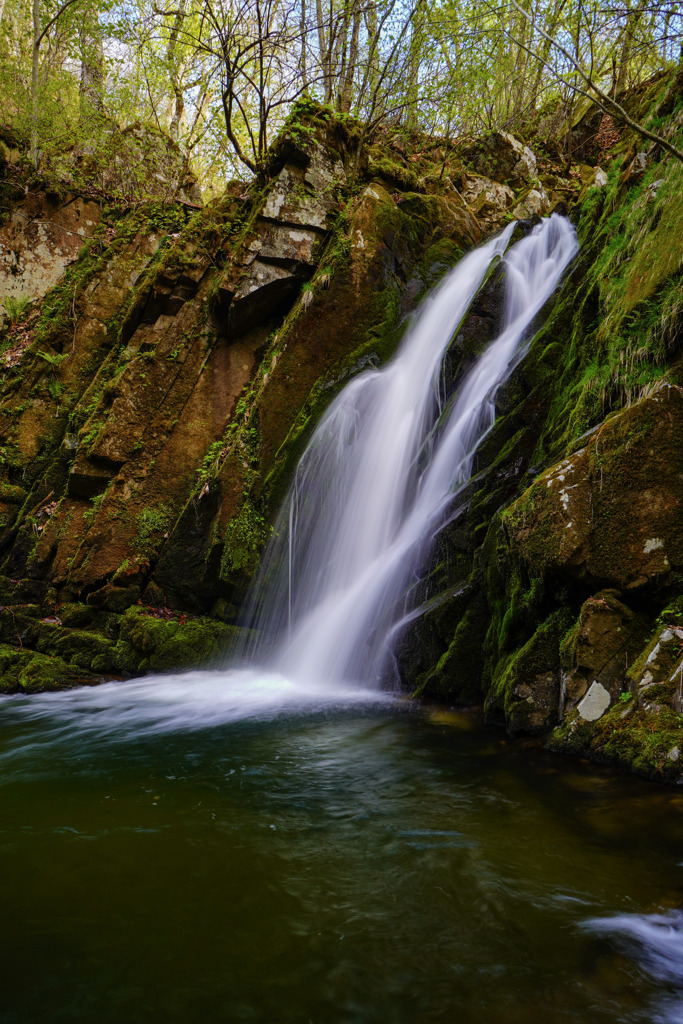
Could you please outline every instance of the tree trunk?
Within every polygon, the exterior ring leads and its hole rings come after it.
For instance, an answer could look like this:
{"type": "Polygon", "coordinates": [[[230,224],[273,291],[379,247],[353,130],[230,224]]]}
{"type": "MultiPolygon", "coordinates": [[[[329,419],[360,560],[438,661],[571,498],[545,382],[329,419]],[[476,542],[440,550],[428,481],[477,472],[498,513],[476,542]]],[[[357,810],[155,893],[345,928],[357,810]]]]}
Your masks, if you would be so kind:
{"type": "Polygon", "coordinates": [[[302,95],[308,96],[307,56],[306,15],[306,0],[301,0],[301,11],[300,22],[301,44],[300,69],[302,88],[302,95]]]}
{"type": "Polygon", "coordinates": [[[642,15],[642,10],[633,11],[629,2],[626,24],[624,33],[619,65],[619,71],[614,93],[615,97],[625,89],[627,81],[632,49],[636,31],[642,15]]]}
{"type": "Polygon", "coordinates": [[[547,34],[543,41],[541,48],[541,59],[538,63],[535,80],[532,88],[531,101],[531,107],[535,110],[547,62],[550,54],[551,42],[551,38],[555,33],[559,23],[559,19],[566,2],[566,0],[557,0],[553,11],[548,17],[545,30],[547,34]]]}
{"type": "Polygon", "coordinates": [[[318,39],[319,58],[321,65],[321,71],[324,94],[324,102],[329,104],[332,94],[331,79],[329,61],[329,52],[331,49],[331,31],[332,33],[331,19],[327,29],[327,39],[325,31],[325,23],[322,6],[322,0],[316,0],[316,11],[317,17],[318,39]]]}
{"type": "Polygon", "coordinates": [[[406,89],[406,124],[409,129],[414,129],[417,124],[417,110],[419,86],[419,73],[423,35],[423,21],[422,6],[417,5],[413,14],[411,37],[409,47],[406,89]]]}
{"type": "Polygon", "coordinates": [[[378,35],[378,30],[377,7],[375,2],[371,2],[366,14],[366,22],[369,66],[367,78],[370,91],[372,93],[376,86],[379,72],[377,51],[379,42],[378,35]]]}
{"type": "Polygon", "coordinates": [[[352,34],[346,72],[342,86],[340,98],[340,109],[342,113],[350,113],[353,97],[353,82],[358,58],[359,38],[359,34],[361,18],[361,13],[358,5],[354,12],[353,19],[352,34]]]}
{"type": "Polygon", "coordinates": [[[103,56],[103,41],[96,10],[86,8],[80,27],[81,61],[79,98],[80,102],[80,118],[82,122],[101,112],[102,108],[103,56]]]}
{"type": "Polygon", "coordinates": [[[38,126],[37,122],[38,112],[38,98],[39,64],[41,34],[40,25],[40,0],[33,0],[32,10],[33,20],[32,72],[31,77],[31,119],[30,142],[30,158],[36,168],[38,165],[38,126]]]}
{"type": "Polygon", "coordinates": [[[331,52],[330,67],[331,78],[335,83],[333,90],[336,96],[336,109],[341,112],[341,98],[342,84],[345,80],[347,61],[348,32],[350,15],[349,5],[352,0],[344,0],[343,14],[338,25],[335,23],[334,42],[334,47],[331,52]]]}
{"type": "Polygon", "coordinates": [[[173,141],[178,142],[181,122],[185,110],[184,93],[178,72],[178,67],[176,59],[177,41],[185,16],[185,0],[181,0],[175,15],[168,42],[166,54],[166,60],[169,72],[169,76],[174,98],[173,112],[169,126],[169,132],[173,141]]]}
{"type": "Polygon", "coordinates": [[[526,88],[526,75],[528,58],[527,45],[528,21],[525,17],[520,16],[520,22],[518,31],[520,44],[515,58],[512,97],[512,115],[516,116],[520,114],[524,106],[524,100],[526,88]]]}

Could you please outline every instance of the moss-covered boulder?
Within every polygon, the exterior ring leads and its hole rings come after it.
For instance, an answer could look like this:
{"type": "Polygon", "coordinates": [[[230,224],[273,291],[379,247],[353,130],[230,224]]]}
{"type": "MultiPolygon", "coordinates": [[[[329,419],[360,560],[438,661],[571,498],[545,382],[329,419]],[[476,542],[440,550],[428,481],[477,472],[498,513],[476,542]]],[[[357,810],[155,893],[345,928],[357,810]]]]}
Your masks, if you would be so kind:
{"type": "Polygon", "coordinates": [[[57,691],[85,685],[93,685],[100,681],[99,677],[71,666],[58,657],[40,654],[28,649],[20,649],[4,644],[0,644],[0,694],[13,695],[57,691]]]}
{"type": "Polygon", "coordinates": [[[503,521],[509,540],[532,571],[539,573],[567,573],[590,581],[633,590],[683,569],[683,389],[665,382],[650,395],[607,420],[589,436],[584,447],[544,473],[504,512],[503,521]]]}

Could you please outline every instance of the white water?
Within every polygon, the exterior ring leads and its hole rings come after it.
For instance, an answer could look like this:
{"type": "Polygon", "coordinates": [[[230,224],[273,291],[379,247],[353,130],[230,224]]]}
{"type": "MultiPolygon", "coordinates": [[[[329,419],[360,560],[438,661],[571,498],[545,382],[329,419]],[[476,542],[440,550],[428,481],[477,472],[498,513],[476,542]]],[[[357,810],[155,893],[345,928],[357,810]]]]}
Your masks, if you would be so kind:
{"type": "Polygon", "coordinates": [[[567,220],[554,215],[513,246],[504,258],[506,289],[503,329],[463,380],[454,398],[447,400],[442,391],[442,362],[454,335],[493,262],[504,254],[514,226],[464,258],[422,305],[394,360],[383,369],[360,374],[339,395],[317,428],[299,464],[256,584],[254,621],[259,637],[248,652],[249,661],[262,662],[274,637],[278,643],[269,660],[284,675],[311,684],[323,680],[333,685],[348,679],[372,686],[382,681],[392,644],[403,622],[410,620],[410,584],[417,578],[433,540],[452,514],[459,494],[471,476],[474,452],[495,419],[495,394],[523,354],[533,320],[554,291],[578,247],[574,230],[567,220]]]}
{"type": "Polygon", "coordinates": [[[282,715],[303,714],[344,707],[391,704],[392,696],[345,684],[330,687],[323,684],[307,685],[273,672],[250,668],[192,672],[150,676],[123,682],[114,682],[60,692],[6,698],[4,708],[20,731],[5,738],[5,745],[0,745],[0,764],[15,761],[19,752],[30,755],[36,748],[61,745],[81,751],[89,744],[99,745],[108,740],[115,743],[150,735],[206,729],[243,721],[269,721],[282,715]]]}
{"type": "Polygon", "coordinates": [[[427,554],[431,540],[452,513],[457,494],[470,475],[474,450],[493,422],[495,392],[522,355],[533,318],[552,293],[577,247],[574,232],[567,220],[553,216],[506,254],[505,329],[473,366],[452,401],[443,394],[441,368],[445,352],[493,262],[503,256],[513,227],[466,257],[423,304],[395,359],[383,369],[359,375],[339,395],[313,436],[299,466],[254,591],[263,608],[258,622],[267,638],[253,645],[249,667],[151,677],[58,693],[9,698],[14,720],[28,728],[0,756],[11,759],[20,745],[70,743],[76,729],[81,741],[119,740],[144,734],[206,728],[239,721],[391,699],[371,688],[381,677],[390,639],[410,615],[410,600],[402,595],[427,554]],[[266,642],[274,635],[281,641],[272,658],[265,659],[266,642]]]}
{"type": "Polygon", "coordinates": [[[677,910],[650,914],[623,914],[605,918],[593,918],[584,923],[585,928],[612,939],[623,952],[636,962],[643,972],[657,982],[665,984],[669,989],[668,994],[659,997],[658,1004],[653,1011],[652,1024],[683,1024],[683,911],[677,910]]]}

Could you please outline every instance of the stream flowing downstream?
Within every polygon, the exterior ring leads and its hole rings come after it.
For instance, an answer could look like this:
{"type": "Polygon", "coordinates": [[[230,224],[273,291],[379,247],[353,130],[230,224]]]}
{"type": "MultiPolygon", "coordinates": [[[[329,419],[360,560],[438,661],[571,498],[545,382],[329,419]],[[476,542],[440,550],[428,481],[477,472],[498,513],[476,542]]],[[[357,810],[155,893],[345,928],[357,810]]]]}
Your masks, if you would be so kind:
{"type": "Polygon", "coordinates": [[[152,677],[66,692],[4,699],[0,721],[0,910],[4,939],[0,1024],[41,1022],[175,1024],[247,1021],[269,1024],[419,1024],[436,1021],[503,1024],[683,1022],[683,794],[559,758],[485,729],[474,717],[417,707],[378,686],[388,676],[393,641],[414,611],[410,583],[422,572],[434,537],[452,517],[479,443],[493,422],[496,392],[523,355],[532,325],[577,250],[570,224],[555,216],[505,252],[512,229],[466,257],[424,304],[389,366],[357,376],[335,400],[311,440],[276,528],[251,605],[259,636],[242,654],[247,666],[152,677]],[[455,396],[446,393],[442,357],[490,267],[504,257],[506,295],[502,331],[466,374],[455,396]]]}
{"type": "Polygon", "coordinates": [[[680,962],[683,934],[675,908],[683,902],[683,794],[505,741],[462,717],[419,710],[395,699],[356,700],[346,691],[327,701],[287,689],[279,679],[196,673],[83,691],[62,717],[49,713],[62,694],[7,701],[0,724],[0,909],[4,939],[0,1021],[129,1024],[254,1021],[272,1024],[420,1024],[437,1021],[465,1024],[605,1024],[683,1020],[680,962]],[[230,705],[218,693],[229,687],[245,698],[230,705]],[[624,937],[603,934],[615,915],[624,937]],[[129,714],[114,712],[114,691],[129,714]]]}

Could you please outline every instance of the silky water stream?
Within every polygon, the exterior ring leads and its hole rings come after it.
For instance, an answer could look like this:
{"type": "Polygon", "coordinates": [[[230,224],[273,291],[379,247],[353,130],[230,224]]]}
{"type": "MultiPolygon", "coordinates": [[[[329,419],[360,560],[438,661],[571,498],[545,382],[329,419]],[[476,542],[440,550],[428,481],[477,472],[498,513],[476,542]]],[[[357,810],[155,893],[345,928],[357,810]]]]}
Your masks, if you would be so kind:
{"type": "Polygon", "coordinates": [[[260,638],[243,652],[245,667],[145,679],[3,702],[0,726],[0,912],[4,935],[0,1021],[139,1022],[378,1022],[548,1022],[683,1021],[683,927],[678,909],[683,899],[683,794],[568,760],[482,730],[474,718],[415,708],[378,685],[391,676],[391,644],[414,612],[411,583],[423,565],[432,539],[454,513],[478,443],[493,422],[495,393],[523,353],[531,326],[577,249],[572,228],[556,216],[505,252],[511,230],[465,258],[423,305],[392,364],[353,379],[329,409],[304,455],[269,549],[251,610],[260,638]],[[442,355],[490,267],[504,255],[507,293],[504,328],[451,397],[444,392],[442,355]]]}

